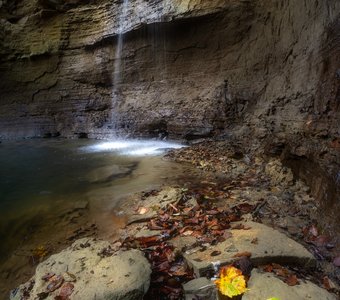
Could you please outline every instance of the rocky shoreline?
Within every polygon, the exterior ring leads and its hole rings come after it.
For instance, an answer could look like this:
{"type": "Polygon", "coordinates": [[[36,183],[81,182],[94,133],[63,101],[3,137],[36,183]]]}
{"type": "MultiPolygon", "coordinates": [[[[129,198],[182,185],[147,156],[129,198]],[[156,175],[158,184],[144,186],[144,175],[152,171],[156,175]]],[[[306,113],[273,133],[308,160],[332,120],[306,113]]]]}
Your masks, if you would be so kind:
{"type": "Polygon", "coordinates": [[[218,293],[214,281],[221,266],[233,264],[246,276],[248,289],[241,299],[266,299],[273,297],[280,299],[338,299],[340,278],[339,261],[339,247],[334,236],[316,222],[319,211],[318,205],[305,184],[294,177],[290,169],[282,165],[279,159],[248,151],[243,147],[226,142],[203,142],[184,149],[172,151],[165,158],[194,165],[201,171],[199,178],[186,178],[179,184],[135,194],[123,200],[117,209],[126,221],[117,232],[119,238],[106,241],[90,238],[75,241],[73,245],[39,264],[32,279],[11,292],[11,299],[143,299],[216,299],[218,293]]]}

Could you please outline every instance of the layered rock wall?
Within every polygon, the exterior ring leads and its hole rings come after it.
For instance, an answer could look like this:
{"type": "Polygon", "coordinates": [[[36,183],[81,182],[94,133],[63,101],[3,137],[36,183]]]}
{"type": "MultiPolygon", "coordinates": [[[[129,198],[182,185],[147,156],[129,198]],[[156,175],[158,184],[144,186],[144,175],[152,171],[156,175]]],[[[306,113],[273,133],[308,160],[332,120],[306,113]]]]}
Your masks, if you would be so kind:
{"type": "Polygon", "coordinates": [[[150,134],[167,133],[174,137],[209,135],[220,131],[241,118],[250,124],[254,119],[259,131],[284,130],[286,126],[292,131],[306,130],[306,120],[317,118],[327,110],[339,118],[339,110],[334,89],[338,83],[334,78],[336,73],[337,41],[336,21],[340,10],[338,1],[250,1],[130,1],[126,16],[121,17],[122,1],[77,1],[69,2],[24,0],[2,4],[2,24],[4,37],[1,52],[1,100],[0,125],[2,137],[58,135],[69,136],[85,133],[89,136],[106,136],[119,133],[150,134]],[[125,31],[120,70],[121,75],[115,76],[117,37],[120,25],[125,31]],[[321,89],[327,89],[327,100],[324,93],[321,89]]]}
{"type": "Polygon", "coordinates": [[[315,0],[305,1],[283,0],[219,0],[210,1],[190,0],[163,1],[130,0],[125,14],[122,8],[125,1],[91,0],[86,1],[40,0],[0,1],[2,35],[0,81],[0,137],[67,136],[108,137],[114,135],[164,136],[192,138],[217,134],[228,134],[239,139],[253,137],[256,142],[268,146],[270,153],[274,149],[282,149],[277,153],[297,166],[312,163],[321,167],[322,172],[308,172],[306,168],[297,168],[296,172],[308,180],[318,198],[331,198],[328,203],[336,201],[328,192],[328,182],[340,184],[340,36],[339,31],[340,2],[336,0],[315,0]],[[121,28],[123,44],[121,52],[117,50],[121,28]]]}

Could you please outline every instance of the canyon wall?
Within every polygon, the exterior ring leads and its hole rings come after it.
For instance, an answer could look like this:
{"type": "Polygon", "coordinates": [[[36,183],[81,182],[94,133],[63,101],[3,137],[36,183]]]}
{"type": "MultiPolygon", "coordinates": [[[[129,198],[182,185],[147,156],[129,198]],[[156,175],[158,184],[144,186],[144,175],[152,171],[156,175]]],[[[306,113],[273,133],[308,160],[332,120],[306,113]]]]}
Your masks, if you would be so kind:
{"type": "Polygon", "coordinates": [[[0,107],[0,138],[61,136],[68,137],[108,137],[116,135],[153,136],[190,139],[215,135],[235,138],[263,146],[268,154],[279,155],[295,167],[296,174],[306,179],[318,199],[327,199],[331,212],[340,205],[336,190],[340,182],[340,2],[336,0],[208,0],[130,0],[125,14],[122,9],[125,1],[91,0],[84,1],[44,0],[1,0],[0,5],[1,26],[0,107]],[[117,51],[120,29],[122,29],[122,51],[117,51]],[[305,168],[316,164],[318,168],[305,168]]]}

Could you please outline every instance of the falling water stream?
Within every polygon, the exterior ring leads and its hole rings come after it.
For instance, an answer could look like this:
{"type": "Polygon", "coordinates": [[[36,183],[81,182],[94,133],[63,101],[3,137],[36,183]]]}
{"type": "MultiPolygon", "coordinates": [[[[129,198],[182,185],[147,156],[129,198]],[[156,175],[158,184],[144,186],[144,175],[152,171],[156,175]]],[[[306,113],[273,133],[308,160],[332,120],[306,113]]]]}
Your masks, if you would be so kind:
{"type": "Polygon", "coordinates": [[[129,0],[124,0],[122,4],[122,5],[118,18],[117,44],[115,54],[114,70],[114,74],[113,83],[114,89],[117,89],[118,85],[121,83],[122,73],[122,56],[124,40],[123,41],[124,35],[125,25],[126,21],[129,3],[129,0]]]}

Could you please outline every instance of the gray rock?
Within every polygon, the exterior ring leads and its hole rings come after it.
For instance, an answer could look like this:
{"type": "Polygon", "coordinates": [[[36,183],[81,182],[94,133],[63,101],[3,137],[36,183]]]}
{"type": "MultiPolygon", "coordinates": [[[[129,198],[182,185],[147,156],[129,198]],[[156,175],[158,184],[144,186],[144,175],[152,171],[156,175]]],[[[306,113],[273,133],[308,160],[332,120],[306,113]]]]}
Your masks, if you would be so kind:
{"type": "Polygon", "coordinates": [[[215,300],[217,296],[217,292],[215,284],[210,280],[204,277],[201,277],[190,281],[185,284],[183,284],[183,287],[185,295],[185,299],[188,300],[193,300],[198,298],[200,299],[211,300],[215,300]]]}
{"type": "MultiPolygon", "coordinates": [[[[113,256],[109,249],[110,243],[103,241],[97,241],[90,239],[80,239],[71,246],[57,254],[53,255],[43,262],[38,265],[35,274],[30,281],[22,285],[17,290],[13,291],[10,300],[16,300],[21,299],[24,289],[28,287],[33,280],[35,282],[31,290],[29,297],[24,299],[30,300],[37,299],[37,294],[46,292],[48,283],[41,278],[50,272],[64,277],[65,282],[72,282],[74,289],[70,299],[74,300],[95,299],[125,299],[141,299],[149,288],[151,271],[150,266],[143,253],[137,250],[132,250],[124,252],[117,252],[113,256]],[[107,249],[108,255],[104,255],[103,249],[107,249]],[[98,253],[103,253],[102,255],[98,255],[98,253]]],[[[46,299],[52,299],[60,293],[60,287],[54,291],[50,293],[46,299]]]]}
{"type": "Polygon", "coordinates": [[[245,252],[251,252],[251,261],[256,265],[264,264],[272,262],[298,265],[306,267],[313,267],[316,263],[315,259],[311,253],[307,251],[304,247],[285,235],[265,225],[249,221],[250,222],[241,222],[247,227],[251,228],[247,230],[243,229],[238,230],[236,229],[231,230],[232,236],[224,242],[210,247],[204,251],[192,251],[183,255],[191,267],[192,266],[196,275],[200,276],[204,275],[207,271],[213,269],[215,265],[226,265],[238,259],[235,255],[245,252]],[[221,253],[215,256],[211,256],[212,251],[217,251],[221,253]]]}
{"type": "Polygon", "coordinates": [[[289,286],[281,280],[277,278],[271,273],[261,273],[256,268],[252,272],[251,277],[248,283],[249,292],[248,290],[241,299],[243,300],[262,300],[267,299],[272,297],[276,297],[281,300],[300,300],[304,299],[313,300],[337,300],[336,296],[308,281],[302,282],[298,285],[294,286],[289,286]]]}

